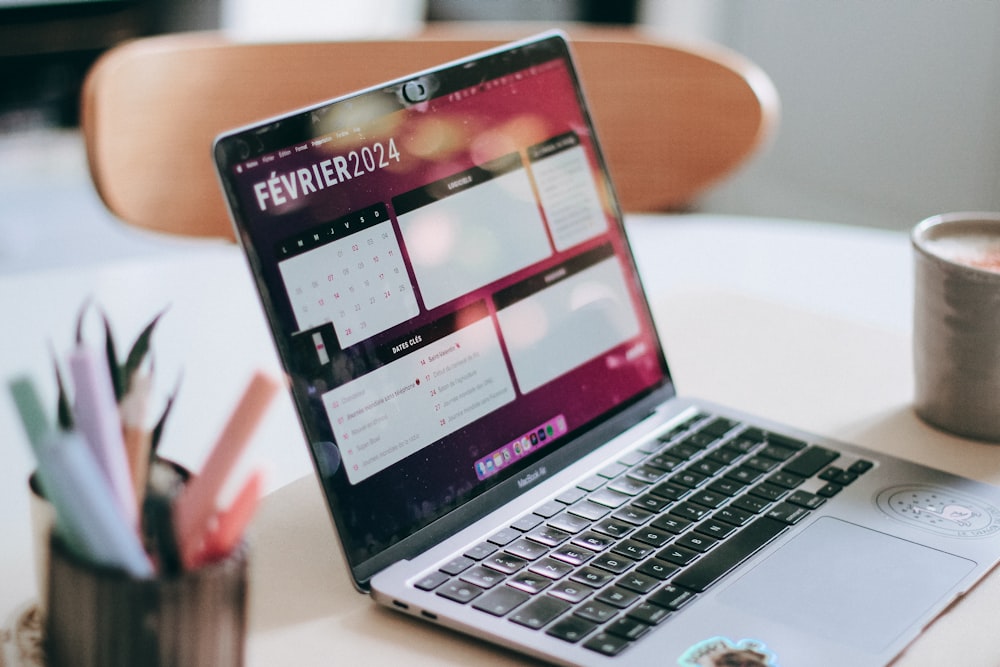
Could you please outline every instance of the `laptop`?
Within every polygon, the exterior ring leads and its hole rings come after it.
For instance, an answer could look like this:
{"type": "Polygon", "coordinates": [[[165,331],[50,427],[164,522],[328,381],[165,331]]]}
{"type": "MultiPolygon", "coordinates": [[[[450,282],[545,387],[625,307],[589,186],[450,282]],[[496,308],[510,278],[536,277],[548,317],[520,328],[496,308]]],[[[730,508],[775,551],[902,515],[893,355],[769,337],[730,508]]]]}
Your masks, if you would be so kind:
{"type": "Polygon", "coordinates": [[[782,426],[720,405],[677,396],[642,287],[565,35],[550,32],[223,134],[213,147],[218,173],[283,364],[336,533],[357,589],[391,609],[560,665],[884,665],[995,564],[1000,554],[1000,492],[992,487],[782,426]]]}

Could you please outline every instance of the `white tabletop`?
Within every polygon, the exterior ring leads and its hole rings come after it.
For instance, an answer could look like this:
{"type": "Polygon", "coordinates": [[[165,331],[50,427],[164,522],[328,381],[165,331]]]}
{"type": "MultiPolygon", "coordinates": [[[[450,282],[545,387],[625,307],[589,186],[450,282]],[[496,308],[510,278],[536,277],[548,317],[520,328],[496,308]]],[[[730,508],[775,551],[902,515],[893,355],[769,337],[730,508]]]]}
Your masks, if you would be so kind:
{"type": "MultiPolygon", "coordinates": [[[[912,286],[909,242],[905,234],[809,222],[693,215],[629,217],[628,227],[677,386],[682,394],[704,397],[795,426],[994,483],[1000,483],[1000,449],[935,432],[916,419],[911,410],[910,318],[912,286]]],[[[79,306],[90,297],[108,313],[123,347],[157,311],[169,306],[152,342],[163,392],[183,373],[183,387],[162,444],[162,453],[197,469],[251,373],[258,367],[278,373],[278,365],[243,258],[236,247],[208,244],[203,248],[169,251],[156,259],[0,276],[0,301],[5,311],[0,372],[5,379],[24,372],[34,376],[54,406],[55,389],[49,348],[68,350],[79,306]]],[[[416,664],[522,663],[518,658],[471,639],[459,637],[380,609],[352,589],[339,556],[289,398],[280,396],[257,433],[243,465],[267,464],[269,494],[255,524],[249,664],[329,664],[332,655],[416,664]]],[[[0,481],[4,536],[0,557],[0,623],[6,623],[35,597],[26,479],[33,463],[10,399],[0,399],[0,430],[4,442],[0,481]]],[[[992,640],[992,601],[1000,595],[1000,577],[990,577],[937,622],[901,658],[898,665],[1000,664],[1000,649],[992,640]]]]}

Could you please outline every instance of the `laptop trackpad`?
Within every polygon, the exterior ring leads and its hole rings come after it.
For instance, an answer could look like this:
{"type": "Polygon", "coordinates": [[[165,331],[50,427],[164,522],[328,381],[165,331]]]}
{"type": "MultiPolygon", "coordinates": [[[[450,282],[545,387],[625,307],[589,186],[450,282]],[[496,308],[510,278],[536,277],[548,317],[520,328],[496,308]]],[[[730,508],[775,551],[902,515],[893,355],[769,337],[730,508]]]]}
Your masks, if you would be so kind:
{"type": "Polygon", "coordinates": [[[835,640],[849,637],[852,644],[873,652],[884,649],[962,579],[975,565],[972,561],[833,518],[824,516],[720,594],[720,602],[744,609],[748,609],[802,631],[835,640]]]}

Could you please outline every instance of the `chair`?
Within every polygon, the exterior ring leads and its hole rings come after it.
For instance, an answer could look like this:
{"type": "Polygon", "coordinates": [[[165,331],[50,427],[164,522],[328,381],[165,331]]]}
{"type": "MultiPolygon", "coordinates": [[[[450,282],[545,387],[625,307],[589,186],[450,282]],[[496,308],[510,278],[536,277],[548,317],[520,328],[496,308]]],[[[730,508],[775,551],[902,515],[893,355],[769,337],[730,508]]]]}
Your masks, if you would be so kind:
{"type": "MultiPolygon", "coordinates": [[[[82,96],[81,122],[92,179],[106,207],[122,221],[143,228],[186,235],[235,238],[211,159],[211,142],[219,132],[494,46],[516,35],[440,28],[406,39],[313,43],[236,43],[217,33],[191,33],[145,38],[119,45],[102,56],[87,75],[82,96]]],[[[759,148],[777,124],[778,98],[766,74],[738,55],[716,48],[683,46],[649,40],[632,31],[611,28],[569,30],[596,126],[624,210],[631,212],[675,210],[690,206],[704,190],[734,170],[759,148]]]]}

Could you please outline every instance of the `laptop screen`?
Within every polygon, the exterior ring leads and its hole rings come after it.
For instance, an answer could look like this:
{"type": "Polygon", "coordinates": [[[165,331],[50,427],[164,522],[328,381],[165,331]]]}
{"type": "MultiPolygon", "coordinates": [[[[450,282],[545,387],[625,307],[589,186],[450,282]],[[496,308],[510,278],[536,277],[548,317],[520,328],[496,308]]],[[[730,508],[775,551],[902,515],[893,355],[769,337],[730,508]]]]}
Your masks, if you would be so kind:
{"type": "Polygon", "coordinates": [[[330,508],[351,567],[362,565],[477,496],[521,473],[668,381],[666,369],[563,37],[549,35],[224,135],[216,144],[216,158],[240,239],[248,256],[330,508]]]}

